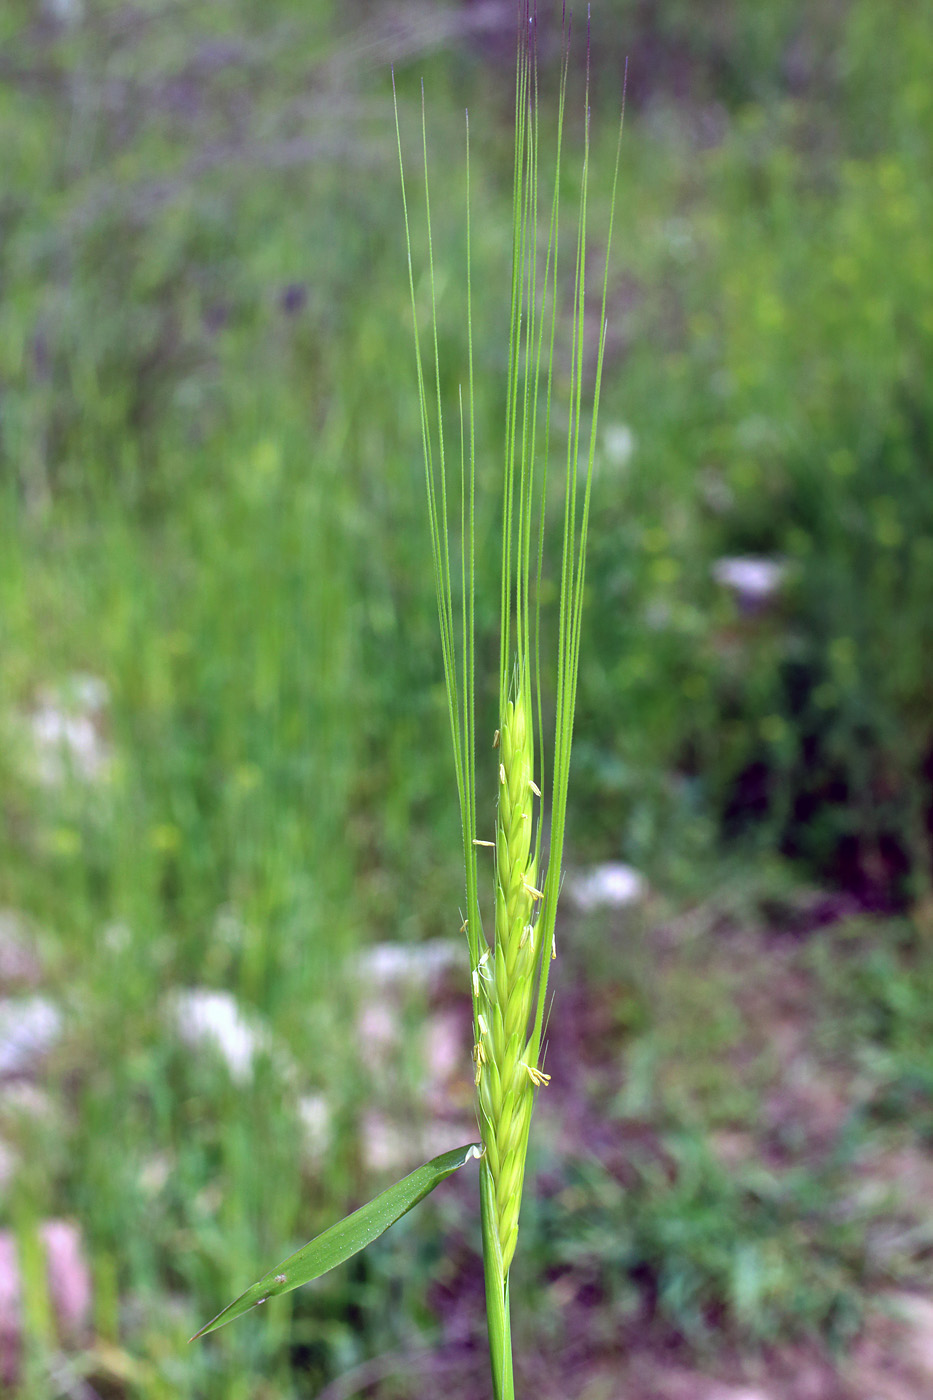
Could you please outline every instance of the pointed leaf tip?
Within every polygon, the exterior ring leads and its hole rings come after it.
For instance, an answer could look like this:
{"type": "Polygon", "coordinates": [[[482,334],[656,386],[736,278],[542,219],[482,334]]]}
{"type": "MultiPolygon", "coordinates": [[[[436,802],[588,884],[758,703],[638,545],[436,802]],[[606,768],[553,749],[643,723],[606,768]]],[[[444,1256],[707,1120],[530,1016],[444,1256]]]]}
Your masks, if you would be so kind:
{"type": "Polygon", "coordinates": [[[483,1157],[481,1144],[474,1143],[437,1156],[325,1231],[262,1277],[189,1339],[195,1341],[234,1320],[273,1297],[286,1293],[322,1275],[354,1255],[376,1239],[449,1176],[468,1162],[483,1157]]]}

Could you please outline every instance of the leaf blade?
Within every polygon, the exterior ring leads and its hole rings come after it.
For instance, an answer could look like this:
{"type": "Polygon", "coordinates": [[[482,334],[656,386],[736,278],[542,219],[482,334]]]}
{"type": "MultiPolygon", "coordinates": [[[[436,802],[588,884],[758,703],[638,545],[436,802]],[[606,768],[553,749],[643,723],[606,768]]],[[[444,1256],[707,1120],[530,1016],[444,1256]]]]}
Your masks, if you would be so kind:
{"type": "Polygon", "coordinates": [[[370,1244],[449,1176],[472,1159],[482,1157],[480,1144],[470,1144],[435,1157],[326,1230],[259,1279],[189,1339],[194,1341],[233,1321],[271,1297],[286,1293],[321,1276],[370,1244]]]}

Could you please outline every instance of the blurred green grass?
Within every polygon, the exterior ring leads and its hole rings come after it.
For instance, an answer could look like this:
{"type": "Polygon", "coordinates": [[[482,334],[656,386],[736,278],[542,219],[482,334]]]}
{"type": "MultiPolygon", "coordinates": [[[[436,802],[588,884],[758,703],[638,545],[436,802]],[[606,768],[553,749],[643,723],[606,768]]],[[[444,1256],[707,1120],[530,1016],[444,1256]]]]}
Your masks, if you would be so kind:
{"type": "MultiPolygon", "coordinates": [[[[52,1065],[58,1116],[23,1130],[23,1170],[0,1205],[0,1224],[22,1230],[48,1214],[75,1214],[86,1233],[95,1280],[97,1360],[115,1393],[290,1396],[375,1354],[434,1336],[423,1268],[405,1273],[391,1243],[364,1265],[195,1351],[181,1345],[222,1299],[373,1185],[358,1142],[368,1074],[353,1032],[352,952],[363,943],[456,934],[457,840],[422,493],[396,168],[388,133],[388,60],[396,60],[407,130],[415,133],[421,73],[428,93],[444,388],[453,402],[466,359],[463,301],[462,103],[471,105],[480,486],[494,486],[500,461],[510,190],[510,25],[436,44],[420,9],[390,17],[377,5],[93,3],[37,7],[15,0],[0,16],[0,644],[0,904],[22,911],[45,935],[48,989],[68,1007],[68,1042],[52,1065]],[[233,990],[301,1065],[298,1090],[267,1063],[244,1086],[165,1037],[163,993],[188,985],[233,990]],[[23,717],[75,674],[106,682],[107,779],[38,783],[27,761],[23,717]],[[324,1093],[336,1113],[333,1144],[323,1164],[302,1154],[298,1091],[324,1093]]],[[[870,908],[923,910],[929,894],[933,541],[930,225],[933,23],[928,7],[731,3],[708,16],[687,5],[605,4],[594,13],[595,171],[610,169],[623,52],[630,52],[632,79],[589,574],[571,830],[575,859],[626,858],[675,900],[704,895],[724,870],[790,856],[795,879],[837,880],[870,908]],[[744,609],[712,573],[717,560],[750,554],[780,563],[785,583],[767,607],[744,609]]],[[[798,1278],[788,1244],[803,1207],[754,1218],[747,1247],[780,1255],[779,1283],[746,1288],[710,1243],[742,1194],[704,1154],[708,1133],[754,1116],[718,1058],[738,1036],[725,991],[713,981],[673,1047],[656,1002],[635,1040],[704,1105],[682,1156],[699,1163],[676,1209],[713,1212],[695,1247],[666,1237],[664,1182],[648,1173],[620,1225],[625,1279],[659,1256],[687,1290],[664,1316],[694,1337],[721,1303],[748,1337],[774,1337],[809,1313],[832,1331],[837,1284],[858,1300],[860,1266],[830,1220],[798,1278]]],[[[868,1119],[910,1120],[929,1139],[919,1001],[902,988],[929,977],[878,938],[876,993],[831,961],[825,975],[857,1022],[878,1086],[868,1119]]],[[[497,602],[494,503],[485,526],[479,628],[489,649],[497,602]]],[[[23,1395],[49,1395],[48,1344],[38,1323],[23,1395]]],[[[413,1225],[404,1247],[426,1267],[437,1247],[413,1225]]],[[[683,1126],[649,1098],[649,1112],[681,1143],[683,1126]]],[[[585,1251],[589,1218],[557,1252],[585,1251]]],[[[811,1213],[830,1219],[820,1176],[811,1213]]],[[[576,1228],[541,1220],[540,1240],[576,1228]]]]}

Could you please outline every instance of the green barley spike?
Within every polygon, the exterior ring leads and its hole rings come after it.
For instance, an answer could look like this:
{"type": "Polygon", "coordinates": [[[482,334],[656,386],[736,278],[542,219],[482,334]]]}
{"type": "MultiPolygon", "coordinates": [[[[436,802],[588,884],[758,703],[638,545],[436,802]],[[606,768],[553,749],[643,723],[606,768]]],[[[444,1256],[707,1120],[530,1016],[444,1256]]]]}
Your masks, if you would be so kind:
{"type": "Polygon", "coordinates": [[[515,1253],[527,1139],[535,1087],[547,1080],[531,1056],[528,1039],[537,981],[536,905],[542,896],[536,887],[536,862],[533,844],[534,801],[539,792],[533,778],[534,738],[524,676],[517,670],[513,697],[506,702],[499,733],[499,786],[496,833],[495,947],[477,983],[482,993],[480,1036],[475,1051],[480,1124],[495,1193],[496,1216],[503,1266],[506,1272],[515,1253]]]}

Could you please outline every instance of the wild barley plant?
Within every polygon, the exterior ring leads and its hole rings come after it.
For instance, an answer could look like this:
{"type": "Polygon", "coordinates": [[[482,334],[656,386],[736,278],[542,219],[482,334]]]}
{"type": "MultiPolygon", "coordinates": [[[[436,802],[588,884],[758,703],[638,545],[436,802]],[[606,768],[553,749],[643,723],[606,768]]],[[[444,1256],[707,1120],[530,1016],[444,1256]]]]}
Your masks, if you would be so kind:
{"type": "Polygon", "coordinates": [[[551,1081],[543,1067],[542,1038],[560,884],[580,646],[586,551],[599,400],[605,349],[608,260],[619,152],[617,148],[582,490],[579,485],[583,448],[587,198],[590,160],[589,33],[581,188],[569,320],[568,381],[554,730],[549,786],[545,789],[540,600],[544,553],[555,350],[562,282],[559,267],[559,186],[569,59],[569,19],[565,11],[553,187],[543,253],[539,241],[539,118],[536,8],[521,0],[517,51],[511,284],[503,484],[498,728],[496,734],[498,793],[494,842],[478,833],[476,805],[475,622],[475,458],[468,118],[467,123],[467,411],[460,414],[460,605],[457,617],[450,538],[448,481],[440,377],[424,102],[422,120],[434,400],[429,395],[420,342],[401,139],[396,114],[429,517],[446,689],[460,807],[465,874],[466,932],[471,964],[477,1116],[482,1142],[480,1173],[487,1311],[496,1400],[513,1395],[509,1310],[509,1271],[515,1251],[534,1095],[551,1081]],[[483,928],[478,869],[484,845],[494,848],[492,940],[483,928]]]}
{"type": "Polygon", "coordinates": [[[586,553],[599,401],[605,350],[609,253],[619,160],[616,150],[592,389],[584,402],[587,195],[590,169],[589,34],[583,128],[583,158],[570,295],[562,300],[564,277],[559,261],[559,186],[570,53],[570,16],[565,10],[552,182],[547,227],[542,231],[536,5],[518,0],[512,252],[503,483],[498,727],[491,739],[498,791],[493,839],[482,837],[477,823],[475,577],[476,478],[468,116],[466,127],[466,261],[467,391],[459,406],[459,471],[450,480],[442,400],[424,95],[421,125],[430,310],[430,352],[423,356],[412,255],[411,227],[397,102],[395,112],[431,545],[443,664],[462,829],[466,908],[462,927],[470,953],[477,1121],[482,1141],[437,1157],[328,1230],[259,1280],[196,1335],[203,1336],[271,1297],[310,1281],[362,1249],[459,1167],[478,1157],[487,1315],[495,1399],[514,1400],[508,1278],[515,1250],[534,1096],[551,1082],[543,1064],[546,1003],[560,884],[580,647],[586,553]],[[567,387],[553,746],[546,766],[540,604],[544,557],[557,327],[568,329],[565,370],[567,387]],[[484,928],[479,872],[485,858],[493,865],[489,936],[484,928]],[[452,516],[459,540],[451,546],[452,516]]]}

